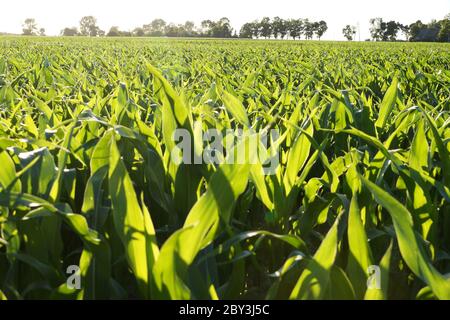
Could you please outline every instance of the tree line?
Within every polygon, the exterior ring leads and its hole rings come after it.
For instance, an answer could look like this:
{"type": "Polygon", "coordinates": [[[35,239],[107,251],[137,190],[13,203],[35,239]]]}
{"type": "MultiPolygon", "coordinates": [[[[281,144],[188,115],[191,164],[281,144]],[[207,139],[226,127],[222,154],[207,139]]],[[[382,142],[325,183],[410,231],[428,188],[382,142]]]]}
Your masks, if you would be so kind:
{"type": "Polygon", "coordinates": [[[23,35],[36,35],[45,36],[45,29],[41,27],[42,28],[38,28],[38,24],[36,23],[35,19],[31,18],[27,18],[24,22],[23,26],[22,24],[23,30],[22,28],[23,35]]]}
{"type": "Polygon", "coordinates": [[[97,26],[97,20],[92,16],[88,16],[81,19],[79,29],[76,27],[65,28],[59,33],[63,36],[98,36],[121,37],[129,37],[133,36],[142,37],[205,37],[224,38],[239,37],[235,32],[233,35],[233,30],[229,19],[225,17],[216,21],[210,20],[206,20],[202,21],[200,26],[196,26],[193,21],[187,21],[183,24],[168,23],[162,19],[155,19],[149,23],[130,31],[120,30],[119,26],[112,26],[107,33],[97,26]]]}
{"type": "MultiPolygon", "coordinates": [[[[385,21],[381,18],[376,18],[370,19],[370,33],[372,41],[397,41],[399,33],[402,33],[407,40],[413,42],[450,42],[450,12],[441,20],[432,20],[429,24],[424,23],[420,20],[408,25],[403,24],[393,20],[389,21],[385,21]]],[[[346,25],[342,30],[344,37],[349,41],[353,40],[356,33],[356,26],[346,25]]]]}
{"type": "MultiPolygon", "coordinates": [[[[286,38],[299,39],[303,36],[307,39],[312,39],[315,35],[319,40],[328,29],[327,23],[323,20],[316,22],[305,19],[291,19],[287,20],[277,17],[272,19],[265,17],[258,21],[249,22],[244,24],[239,33],[232,28],[230,20],[224,17],[216,21],[212,20],[203,20],[198,27],[191,21],[187,21],[183,24],[168,23],[162,19],[155,19],[148,24],[138,27],[131,31],[120,30],[119,26],[112,26],[107,33],[98,27],[96,18],[92,16],[86,16],[81,19],[78,27],[67,27],[60,31],[60,36],[87,36],[94,37],[98,36],[121,37],[129,37],[133,36],[142,37],[200,37],[223,38],[267,38],[284,39],[286,38]]],[[[35,27],[36,23],[34,19],[27,19],[24,25],[24,35],[38,35],[35,27]]]]}
{"type": "Polygon", "coordinates": [[[433,20],[430,23],[426,24],[419,20],[409,25],[405,25],[396,21],[385,21],[381,18],[375,18],[370,20],[370,32],[371,36],[374,41],[396,41],[399,32],[403,33],[405,37],[408,41],[435,42],[450,42],[450,14],[447,14],[441,21],[433,20]]]}
{"type": "MultiPolygon", "coordinates": [[[[149,23],[130,31],[120,30],[119,26],[112,26],[107,33],[98,26],[96,18],[92,16],[85,16],[80,20],[79,27],[66,27],[61,31],[60,36],[87,36],[94,37],[98,36],[119,37],[209,37],[213,38],[282,39],[311,39],[315,37],[320,40],[328,29],[327,23],[323,20],[319,21],[311,21],[307,19],[283,19],[279,17],[271,18],[267,17],[251,22],[246,23],[241,27],[239,34],[232,28],[230,20],[224,17],[216,21],[212,20],[205,20],[197,27],[193,21],[187,21],[183,24],[168,23],[162,19],[155,19],[149,23]]],[[[385,21],[381,18],[370,19],[370,33],[372,41],[397,41],[400,33],[409,41],[438,42],[450,42],[450,13],[441,20],[433,20],[427,24],[419,20],[409,25],[406,25],[396,21],[385,21]]],[[[23,25],[23,35],[45,35],[45,28],[39,28],[34,18],[28,18],[23,25]]],[[[356,33],[356,26],[347,25],[341,30],[344,37],[350,41],[354,40],[356,33]]]]}
{"type": "Polygon", "coordinates": [[[309,19],[290,19],[286,20],[279,17],[276,17],[271,20],[269,17],[265,17],[258,21],[250,22],[243,25],[240,31],[240,38],[265,38],[267,39],[272,38],[279,39],[277,38],[286,39],[284,38],[301,39],[301,35],[308,39],[312,39],[315,35],[319,40],[328,29],[327,23],[322,20],[318,22],[309,21],[309,19]]]}

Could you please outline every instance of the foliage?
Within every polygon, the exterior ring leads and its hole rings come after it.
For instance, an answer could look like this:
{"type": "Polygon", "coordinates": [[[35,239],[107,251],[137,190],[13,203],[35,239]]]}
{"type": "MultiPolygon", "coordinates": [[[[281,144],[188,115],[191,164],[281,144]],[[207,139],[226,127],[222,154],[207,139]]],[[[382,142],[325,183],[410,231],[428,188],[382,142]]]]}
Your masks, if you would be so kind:
{"type": "Polygon", "coordinates": [[[27,18],[24,22],[23,27],[23,35],[29,35],[27,36],[37,35],[38,33],[38,28],[35,19],[31,18],[27,18]]]}
{"type": "MultiPolygon", "coordinates": [[[[0,38],[0,288],[1,299],[249,299],[450,299],[450,97],[449,46],[442,44],[309,42],[225,40],[48,38],[0,38]],[[197,136],[208,129],[279,130],[281,135],[271,142],[269,150],[278,150],[280,163],[274,175],[263,175],[262,164],[176,164],[170,156],[173,146],[170,135],[173,128],[182,128],[197,136]],[[80,267],[81,289],[67,287],[69,265],[80,267]],[[368,267],[380,266],[380,288],[367,288],[368,267]]],[[[210,147],[210,142],[195,140],[195,152],[210,147]]],[[[245,139],[233,149],[241,154],[249,142],[245,139]]]]}
{"type": "Polygon", "coordinates": [[[347,25],[343,28],[342,32],[344,36],[348,41],[352,41],[354,36],[356,33],[356,28],[355,26],[347,25]]]}
{"type": "Polygon", "coordinates": [[[104,31],[100,29],[97,25],[97,20],[95,17],[91,16],[84,16],[80,21],[80,34],[84,36],[94,37],[96,36],[100,36],[104,35],[104,31]]]}
{"type": "Polygon", "coordinates": [[[409,41],[434,42],[450,42],[450,19],[447,17],[440,21],[432,20],[428,25],[419,20],[409,25],[405,25],[394,21],[384,22],[382,18],[375,18],[370,20],[371,27],[370,30],[372,39],[376,41],[393,41],[397,40],[397,35],[400,30],[403,33],[409,41]]]}
{"type": "Polygon", "coordinates": [[[311,22],[307,19],[293,19],[285,20],[279,17],[275,17],[272,21],[269,17],[265,17],[260,20],[249,23],[245,23],[240,30],[240,38],[258,38],[262,37],[266,39],[274,37],[275,39],[289,37],[293,39],[300,39],[303,34],[306,39],[312,39],[315,34],[319,41],[328,29],[327,23],[322,20],[318,22],[311,22]]]}

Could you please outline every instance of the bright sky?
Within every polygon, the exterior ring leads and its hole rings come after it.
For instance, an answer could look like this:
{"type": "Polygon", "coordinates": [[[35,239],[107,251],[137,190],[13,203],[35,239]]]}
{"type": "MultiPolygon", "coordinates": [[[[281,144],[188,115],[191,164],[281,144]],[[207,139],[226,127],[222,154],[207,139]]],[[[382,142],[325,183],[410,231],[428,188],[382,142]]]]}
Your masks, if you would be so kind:
{"type": "Polygon", "coordinates": [[[65,27],[78,26],[79,21],[82,16],[93,15],[98,19],[98,25],[107,32],[111,26],[116,25],[125,30],[131,30],[156,18],[162,18],[168,22],[183,23],[187,20],[193,21],[198,25],[204,19],[218,19],[225,16],[230,19],[233,27],[239,31],[242,24],[267,16],[272,17],[279,16],[283,18],[308,18],[312,20],[323,20],[327,21],[329,28],[323,39],[336,40],[343,39],[341,30],[347,24],[355,25],[360,24],[361,41],[369,37],[369,19],[375,17],[381,17],[386,20],[395,20],[405,24],[411,23],[419,19],[426,23],[433,19],[442,19],[450,10],[450,0],[375,0],[369,1],[357,0],[219,0],[105,0],[3,0],[1,4],[0,32],[20,33],[23,21],[27,18],[35,18],[39,25],[47,30],[47,35],[56,35],[65,27]]]}

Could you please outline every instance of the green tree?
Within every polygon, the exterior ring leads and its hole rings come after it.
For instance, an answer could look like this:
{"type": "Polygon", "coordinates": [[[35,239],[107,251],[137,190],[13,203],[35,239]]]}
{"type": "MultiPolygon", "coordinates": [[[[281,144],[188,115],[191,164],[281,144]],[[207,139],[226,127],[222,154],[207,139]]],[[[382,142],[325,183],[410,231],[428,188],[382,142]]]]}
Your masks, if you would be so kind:
{"type": "Polygon", "coordinates": [[[106,36],[111,37],[118,37],[120,34],[119,27],[117,26],[112,26],[109,31],[106,35],[106,36]]]}
{"type": "Polygon", "coordinates": [[[390,21],[385,24],[386,27],[383,31],[383,35],[382,37],[383,41],[396,41],[397,35],[398,32],[400,28],[399,29],[400,24],[394,21],[390,21]]]}
{"type": "Polygon", "coordinates": [[[288,33],[288,26],[287,21],[282,19],[280,24],[278,32],[279,32],[281,39],[284,39],[288,33]]]}
{"type": "Polygon", "coordinates": [[[76,27],[72,27],[72,28],[67,27],[63,29],[60,34],[63,36],[76,36],[78,35],[78,31],[76,27]]]}
{"type": "Polygon", "coordinates": [[[216,21],[206,20],[202,21],[201,26],[203,30],[203,35],[205,36],[219,38],[228,38],[232,37],[233,30],[229,19],[225,17],[224,17],[219,20],[220,21],[216,21]]]}
{"type": "Polygon", "coordinates": [[[440,30],[437,36],[437,41],[444,42],[450,42],[450,13],[445,20],[440,21],[440,30]]]}
{"type": "Polygon", "coordinates": [[[37,24],[34,18],[28,18],[24,21],[23,28],[23,35],[36,35],[37,33],[37,24]]]}
{"type": "Polygon", "coordinates": [[[269,39],[272,34],[272,25],[269,17],[264,17],[260,22],[259,26],[260,28],[260,35],[265,38],[267,39],[268,37],[269,39]]]}
{"type": "Polygon", "coordinates": [[[173,23],[169,23],[165,28],[165,35],[168,37],[179,37],[182,32],[180,25],[177,25],[173,23]]]}
{"type": "Polygon", "coordinates": [[[272,33],[276,40],[279,36],[283,39],[286,36],[287,32],[286,24],[284,20],[279,17],[275,17],[272,22],[272,33]]]}
{"type": "Polygon", "coordinates": [[[308,21],[308,19],[307,18],[304,22],[304,30],[305,38],[308,40],[312,39],[313,36],[315,31],[315,27],[314,23],[308,21]]]}
{"type": "Polygon", "coordinates": [[[137,37],[141,37],[145,36],[145,33],[143,28],[142,27],[138,27],[134,29],[132,33],[134,37],[135,36],[137,37]]]}
{"type": "Polygon", "coordinates": [[[259,38],[260,36],[260,34],[259,21],[255,20],[252,24],[253,30],[252,29],[253,34],[254,39],[255,38],[259,38]]]}
{"type": "Polygon", "coordinates": [[[46,36],[45,32],[46,32],[45,28],[40,28],[39,31],[39,36],[46,36]]]}
{"type": "Polygon", "coordinates": [[[143,28],[145,35],[150,36],[159,37],[164,35],[167,24],[163,19],[155,19],[149,24],[144,25],[143,28]]]}
{"type": "Polygon", "coordinates": [[[209,20],[204,20],[201,22],[202,34],[205,36],[209,36],[210,38],[213,34],[213,28],[215,24],[213,21],[209,20]]]}
{"type": "Polygon", "coordinates": [[[352,41],[354,36],[355,36],[356,32],[356,28],[355,26],[347,25],[342,29],[342,32],[344,36],[348,41],[352,41]]]}
{"type": "Polygon", "coordinates": [[[327,23],[324,21],[322,20],[317,23],[314,24],[314,30],[318,39],[320,40],[323,35],[328,29],[327,23]]]}
{"type": "Polygon", "coordinates": [[[443,40],[446,38],[446,24],[441,21],[432,20],[429,24],[424,24],[419,20],[409,26],[409,40],[414,41],[431,42],[443,40]]]}
{"type": "Polygon", "coordinates": [[[254,30],[255,26],[254,23],[246,23],[241,27],[239,35],[240,38],[252,38],[254,35],[254,30]]]}
{"type": "Polygon", "coordinates": [[[86,36],[95,37],[95,36],[104,34],[97,25],[97,21],[95,17],[91,16],[84,16],[80,21],[80,31],[81,35],[86,36]]]}
{"type": "Polygon", "coordinates": [[[183,35],[183,36],[190,37],[195,36],[196,34],[195,30],[195,26],[194,22],[190,21],[186,21],[183,27],[184,34],[183,35]]]}
{"type": "Polygon", "coordinates": [[[230,38],[232,35],[233,30],[231,26],[231,23],[229,19],[225,17],[224,17],[220,19],[216,25],[216,31],[214,35],[216,37],[226,38],[230,38]]]}
{"type": "Polygon", "coordinates": [[[300,38],[304,29],[304,21],[301,19],[290,19],[288,22],[288,28],[289,36],[293,38],[294,41],[297,38],[301,39],[300,38]]]}
{"type": "Polygon", "coordinates": [[[370,33],[373,40],[378,41],[382,40],[383,38],[383,25],[384,23],[382,18],[372,18],[374,19],[370,19],[370,33]]]}
{"type": "Polygon", "coordinates": [[[410,25],[409,28],[409,40],[412,41],[417,41],[418,38],[421,31],[426,26],[419,20],[410,25]]]}
{"type": "Polygon", "coordinates": [[[398,25],[399,29],[404,35],[407,40],[409,39],[410,35],[410,29],[408,25],[404,25],[400,23],[398,25]]]}
{"type": "Polygon", "coordinates": [[[117,37],[121,35],[121,33],[118,26],[112,26],[107,34],[108,37],[117,37]]]}

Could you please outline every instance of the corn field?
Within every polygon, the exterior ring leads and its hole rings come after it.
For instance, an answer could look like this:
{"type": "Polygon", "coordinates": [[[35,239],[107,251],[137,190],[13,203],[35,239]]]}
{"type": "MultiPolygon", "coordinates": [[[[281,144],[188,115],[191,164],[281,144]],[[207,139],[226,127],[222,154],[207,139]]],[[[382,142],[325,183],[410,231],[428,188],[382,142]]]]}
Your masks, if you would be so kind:
{"type": "Polygon", "coordinates": [[[2,37],[0,47],[0,299],[414,299],[450,299],[450,45],[443,44],[297,42],[287,41],[127,39],[43,39],[2,37]],[[193,138],[192,153],[198,155],[215,148],[201,136],[211,128],[226,136],[220,143],[237,140],[238,133],[278,131],[279,135],[257,148],[258,160],[251,162],[250,139],[245,138],[217,157],[246,154],[243,163],[177,163],[171,156],[178,146],[171,133],[181,128],[193,138]],[[277,156],[277,165],[273,174],[264,174],[264,161],[277,156]]]}

